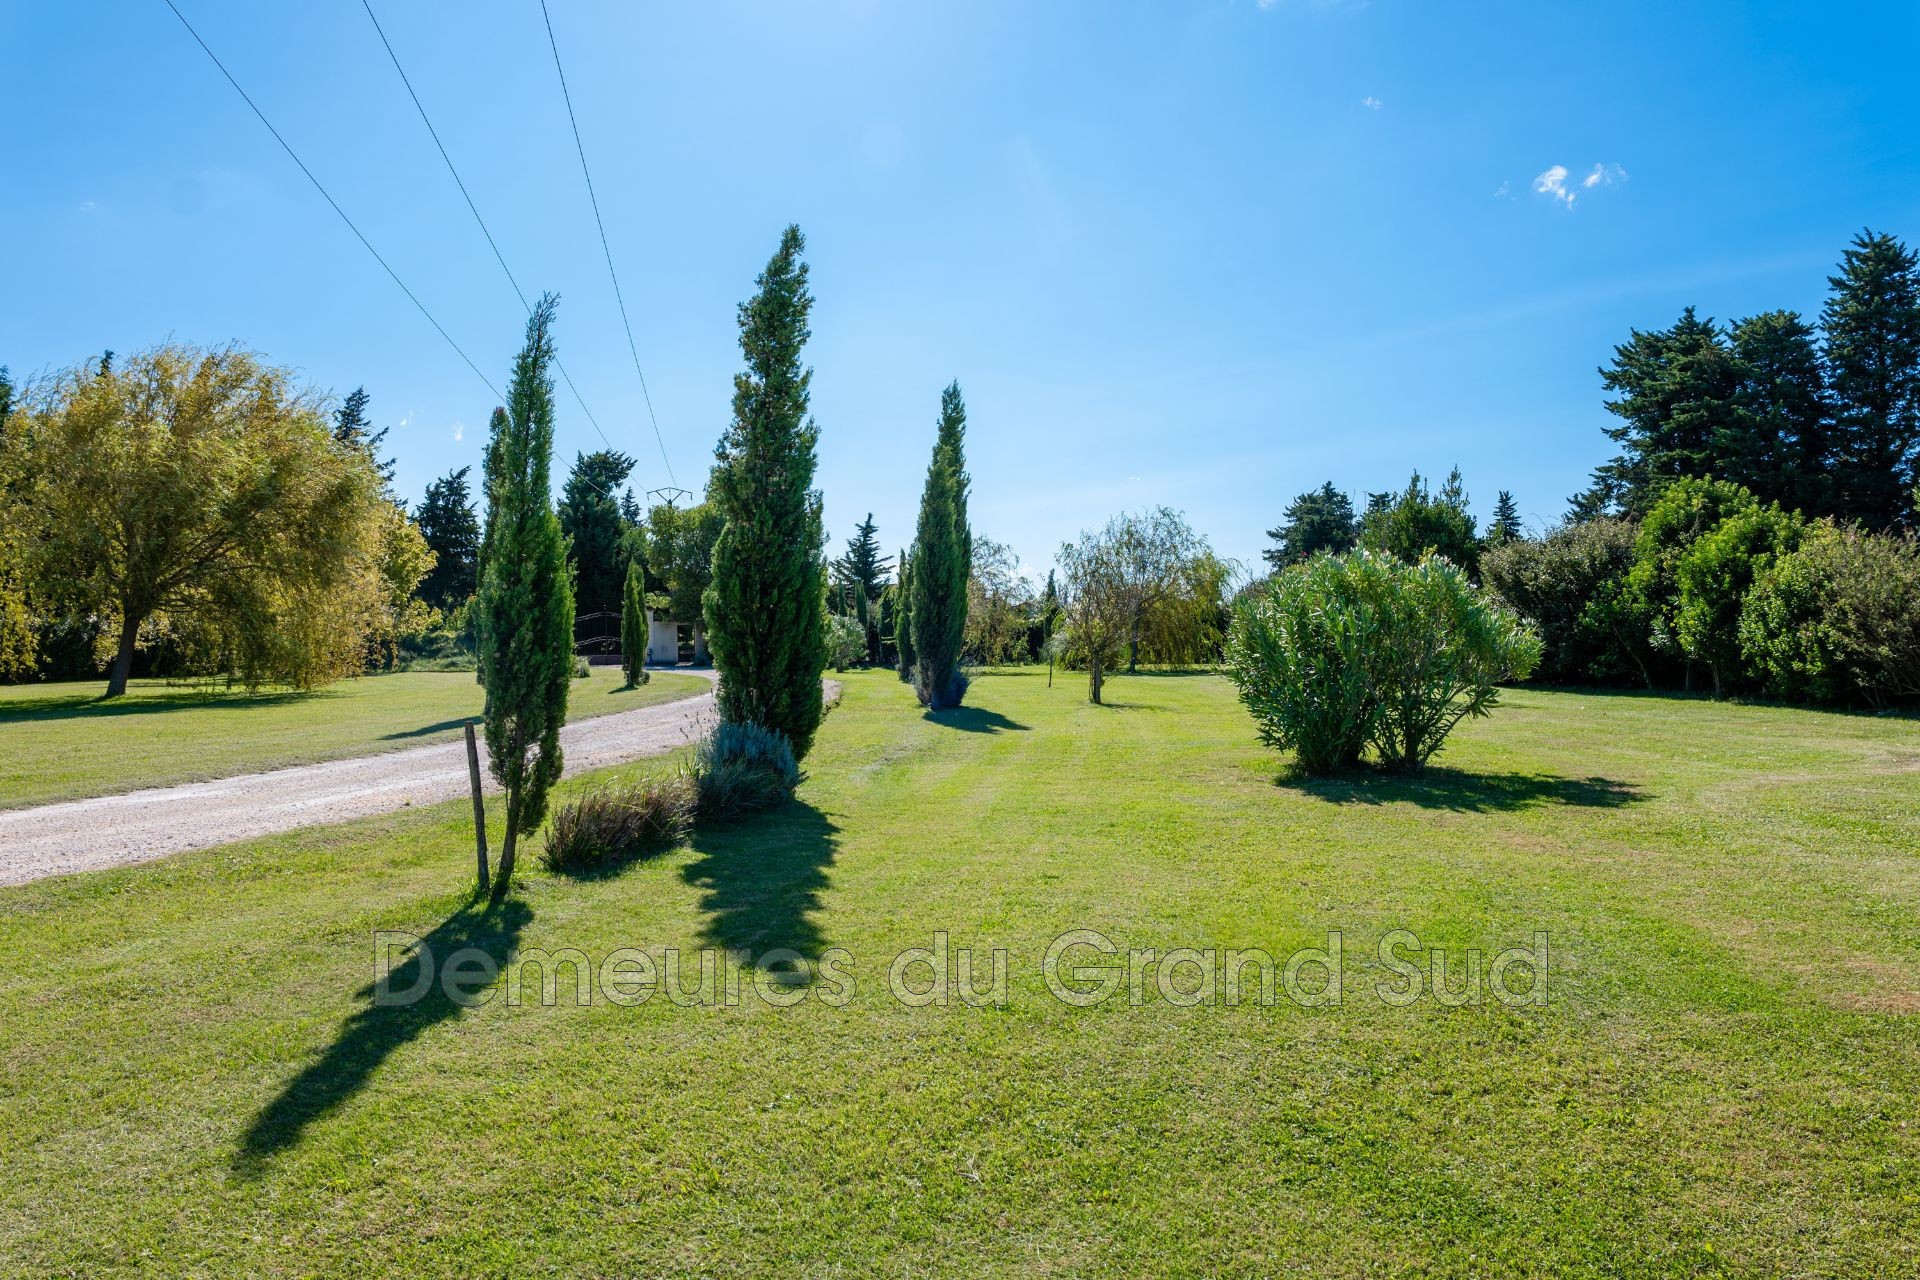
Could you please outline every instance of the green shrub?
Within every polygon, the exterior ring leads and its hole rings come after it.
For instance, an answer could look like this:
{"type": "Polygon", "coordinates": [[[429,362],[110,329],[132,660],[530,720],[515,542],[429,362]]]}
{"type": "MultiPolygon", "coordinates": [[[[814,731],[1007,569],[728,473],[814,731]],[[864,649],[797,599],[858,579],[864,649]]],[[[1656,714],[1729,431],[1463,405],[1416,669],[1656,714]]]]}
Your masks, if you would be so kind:
{"type": "Polygon", "coordinates": [[[1255,721],[1262,741],[1273,748],[1294,750],[1303,770],[1320,775],[1350,767],[1359,760],[1374,713],[1364,662],[1370,620],[1364,615],[1348,561],[1324,552],[1302,565],[1274,575],[1265,591],[1245,595],[1237,605],[1225,645],[1226,671],[1255,721]]]}
{"type": "Polygon", "coordinates": [[[1677,598],[1674,619],[1676,637],[1685,655],[1709,667],[1717,696],[1731,683],[1744,681],[1747,674],[1737,630],[1744,600],[1756,579],[1781,555],[1796,548],[1805,529],[1801,517],[1771,504],[1735,510],[1692,543],[1676,564],[1677,598]]]}
{"type": "Polygon", "coordinates": [[[697,788],[699,815],[722,820],[774,806],[791,797],[804,777],[795,761],[792,746],[784,734],[749,722],[723,722],[697,747],[691,773],[697,788]]]}
{"type": "Polygon", "coordinates": [[[585,679],[591,676],[591,667],[586,657],[574,656],[572,667],[572,678],[577,679],[585,679]]]}
{"type": "Polygon", "coordinates": [[[1857,701],[1884,707],[1920,698],[1920,547],[1910,538],[1868,534],[1822,522],[1810,528],[1797,551],[1779,558],[1761,575],[1743,602],[1737,630],[1742,654],[1769,692],[1780,697],[1838,702],[1857,701]]]}
{"type": "Polygon", "coordinates": [[[683,841],[691,830],[700,794],[692,777],[682,773],[625,786],[605,787],[590,791],[560,807],[550,818],[543,856],[544,865],[551,871],[574,874],[608,869],[626,860],[660,852],[683,841]]]}
{"type": "Polygon", "coordinates": [[[846,615],[830,614],[827,621],[827,640],[828,660],[835,671],[840,672],[857,663],[866,655],[867,649],[865,629],[858,619],[846,615]]]}
{"type": "Polygon", "coordinates": [[[1372,618],[1362,655],[1374,711],[1367,739],[1386,767],[1409,771],[1421,769],[1461,719],[1486,716],[1497,703],[1502,682],[1526,679],[1540,660],[1541,642],[1517,615],[1493,602],[1470,582],[1464,572],[1440,556],[1429,556],[1413,566],[1391,557],[1366,556],[1356,567],[1372,618]]]}
{"type": "Polygon", "coordinates": [[[1540,658],[1540,640],[1520,619],[1473,586],[1461,570],[1437,555],[1411,565],[1389,554],[1358,552],[1342,558],[1324,554],[1274,577],[1264,592],[1247,594],[1238,606],[1227,644],[1227,667],[1267,744],[1295,751],[1302,770],[1329,773],[1355,765],[1368,745],[1388,768],[1421,768],[1462,718],[1486,715],[1497,702],[1501,682],[1526,678],[1540,658]]]}
{"type": "Polygon", "coordinates": [[[1633,679],[1652,686],[1656,661],[1648,646],[1649,620],[1627,589],[1627,576],[1633,564],[1638,526],[1629,520],[1602,518],[1560,526],[1540,539],[1513,538],[1488,548],[1481,557],[1482,582],[1502,601],[1531,622],[1542,638],[1542,658],[1535,677],[1557,684],[1614,683],[1633,679]]]}

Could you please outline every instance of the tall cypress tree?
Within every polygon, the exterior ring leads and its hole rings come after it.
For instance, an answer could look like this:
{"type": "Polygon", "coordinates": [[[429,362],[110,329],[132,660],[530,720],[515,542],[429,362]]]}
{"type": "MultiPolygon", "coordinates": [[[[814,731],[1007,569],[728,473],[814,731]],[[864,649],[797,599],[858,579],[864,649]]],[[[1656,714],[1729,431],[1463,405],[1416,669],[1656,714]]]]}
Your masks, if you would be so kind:
{"type": "Polygon", "coordinates": [[[897,557],[898,579],[895,591],[895,641],[900,681],[910,683],[914,677],[916,658],[912,634],[912,596],[911,569],[908,550],[902,549],[897,557]]]}
{"type": "Polygon", "coordinates": [[[1893,236],[1862,231],[1844,254],[1839,275],[1829,278],[1831,292],[1822,314],[1828,378],[1836,412],[1837,458],[1834,475],[1841,513],[1875,529],[1886,528],[1904,517],[1915,478],[1916,451],[1920,451],[1920,259],[1893,236]]]}
{"type": "Polygon", "coordinates": [[[935,711],[959,705],[967,683],[958,668],[967,615],[967,588],[971,570],[972,537],[967,513],[968,483],[964,457],[965,407],[957,380],[943,391],[937,437],[927,475],[916,531],[910,612],[916,663],[915,688],[922,702],[935,711]]]}
{"type": "Polygon", "coordinates": [[[558,732],[565,720],[572,669],[573,595],[565,542],[551,499],[550,470],[554,427],[552,383],[547,371],[555,358],[551,328],[557,299],[545,294],[528,319],[526,345],[516,361],[505,412],[495,412],[488,452],[489,510],[483,575],[476,601],[476,623],[485,696],[484,722],[491,772],[507,794],[507,817],[495,893],[504,894],[510,885],[518,836],[536,829],[544,816],[549,789],[564,767],[558,732]]]}
{"type": "Polygon", "coordinates": [[[647,683],[650,677],[646,666],[649,631],[645,600],[645,569],[642,557],[635,555],[629,560],[623,594],[621,618],[621,644],[622,664],[626,687],[631,688],[647,683]]]}
{"type": "Polygon", "coordinates": [[[802,232],[790,225],[757,283],[757,294],[739,307],[740,343],[747,367],[734,378],[733,417],[718,446],[708,492],[726,522],[713,551],[711,584],[703,597],[709,644],[719,675],[717,702],[723,721],[756,723],[786,734],[798,759],[808,752],[823,714],[821,676],[826,664],[824,544],[820,495],[813,489],[818,428],[808,415],[811,370],[801,364],[811,305],[802,232]]]}

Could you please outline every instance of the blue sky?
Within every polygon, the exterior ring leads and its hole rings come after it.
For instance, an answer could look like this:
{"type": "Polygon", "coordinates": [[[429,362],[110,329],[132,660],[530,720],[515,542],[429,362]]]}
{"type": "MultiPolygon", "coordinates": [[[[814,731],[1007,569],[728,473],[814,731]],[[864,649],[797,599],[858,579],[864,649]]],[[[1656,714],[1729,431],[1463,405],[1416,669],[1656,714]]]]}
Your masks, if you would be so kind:
{"type": "MultiPolygon", "coordinates": [[[[1480,513],[1507,487],[1532,523],[1549,522],[1608,451],[1596,369],[1630,325],[1664,325],[1688,302],[1723,318],[1781,305],[1816,312],[1831,263],[1863,224],[1920,240],[1920,5],[1891,4],[1194,0],[1190,3],[549,3],[674,479],[701,487],[739,365],[733,311],[789,220],[807,231],[816,296],[812,364],[829,532],[835,547],[869,508],[890,547],[909,535],[941,386],[958,377],[969,401],[974,526],[1043,567],[1059,541],[1123,508],[1175,505],[1227,555],[1253,560],[1289,497],[1328,478],[1356,495],[1459,464],[1480,513]]],[[[364,382],[410,498],[448,468],[477,462],[492,395],[397,291],[158,0],[0,7],[6,184],[0,358],[18,375],[165,340],[244,343],[340,394],[364,382]]],[[[560,350],[607,435],[639,459],[638,489],[669,483],[626,348],[536,2],[375,0],[374,7],[518,278],[561,293],[560,350]]],[[[503,386],[524,318],[356,0],[295,5],[175,0],[364,232],[493,381],[503,386]]],[[[600,440],[563,388],[557,470],[600,440]]]]}

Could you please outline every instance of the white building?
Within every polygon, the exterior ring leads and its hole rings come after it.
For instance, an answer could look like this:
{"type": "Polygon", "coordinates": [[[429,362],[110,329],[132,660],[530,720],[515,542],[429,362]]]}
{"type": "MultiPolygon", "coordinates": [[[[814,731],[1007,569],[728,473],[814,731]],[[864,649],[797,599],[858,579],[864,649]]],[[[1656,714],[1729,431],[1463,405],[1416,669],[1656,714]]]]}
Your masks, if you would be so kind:
{"type": "Polygon", "coordinates": [[[686,623],[671,619],[661,610],[649,610],[647,662],[651,665],[677,665],[681,660],[683,636],[692,649],[692,659],[697,665],[710,661],[703,622],[686,623]]]}

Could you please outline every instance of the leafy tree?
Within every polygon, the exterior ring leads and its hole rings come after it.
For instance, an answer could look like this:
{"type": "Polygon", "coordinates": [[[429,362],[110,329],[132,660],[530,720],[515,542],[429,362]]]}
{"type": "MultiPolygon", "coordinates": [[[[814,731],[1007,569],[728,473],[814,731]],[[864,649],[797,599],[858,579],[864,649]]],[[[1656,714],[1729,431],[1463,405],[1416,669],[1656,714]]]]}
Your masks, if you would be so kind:
{"type": "Polygon", "coordinates": [[[1165,506],[1138,515],[1122,514],[1108,525],[1128,616],[1127,651],[1129,673],[1136,671],[1148,620],[1152,612],[1181,591],[1194,560],[1210,551],[1205,540],[1194,533],[1183,515],[1165,506]]]}
{"type": "Polygon", "coordinates": [[[1062,577],[1060,599],[1070,653],[1084,663],[1089,674],[1088,701],[1101,706],[1106,677],[1124,649],[1136,616],[1133,587],[1123,547],[1122,517],[1116,517],[1104,530],[1083,534],[1077,542],[1063,544],[1057,557],[1062,577]]]}
{"type": "MultiPolygon", "coordinates": [[[[394,461],[380,459],[380,448],[388,433],[387,427],[374,431],[365,410],[370,398],[363,386],[349,394],[335,414],[334,437],[342,445],[361,452],[374,467],[383,486],[391,486],[396,465],[394,461]]],[[[107,352],[102,361],[100,373],[105,374],[110,368],[112,352],[107,352]]]]}
{"type": "Polygon", "coordinates": [[[1880,708],[1920,700],[1920,543],[1911,537],[1869,533],[1823,520],[1810,527],[1796,550],[1775,560],[1761,575],[1743,602],[1738,629],[1742,654],[1774,695],[1827,701],[1861,701],[1880,708]]]}
{"type": "Polygon", "coordinates": [[[1509,491],[1500,489],[1496,503],[1494,515],[1488,529],[1487,540],[1489,545],[1500,545],[1523,537],[1524,531],[1514,498],[1509,491]]]}
{"type": "Polygon", "coordinates": [[[943,391],[937,437],[924,486],[913,550],[910,615],[913,647],[917,660],[915,687],[920,700],[934,711],[958,706],[967,683],[959,668],[967,622],[968,592],[973,541],[967,514],[968,481],[964,455],[965,407],[957,381],[943,391]]]}
{"type": "Polygon", "coordinates": [[[477,590],[481,531],[467,480],[470,467],[462,467],[429,484],[414,519],[428,548],[435,554],[434,567],[421,582],[420,593],[429,604],[447,611],[456,608],[477,590]]]}
{"type": "Polygon", "coordinates": [[[1837,458],[1834,478],[1841,513],[1873,529],[1890,527],[1905,515],[1920,447],[1920,258],[1892,236],[1861,231],[1844,254],[1839,275],[1829,278],[1830,294],[1822,313],[1828,379],[1835,407],[1837,458]]]}
{"type": "Polygon", "coordinates": [[[1783,512],[1776,504],[1753,504],[1733,512],[1693,542],[1675,566],[1678,591],[1674,617],[1676,636],[1686,656],[1709,667],[1716,697],[1743,672],[1738,627],[1744,601],[1756,578],[1764,573],[1778,557],[1796,548],[1805,526],[1799,515],[1783,512]]]}
{"type": "Polygon", "coordinates": [[[32,574],[58,606],[111,618],[118,631],[107,696],[124,694],[143,625],[161,615],[178,627],[245,615],[257,625],[302,632],[313,640],[296,651],[315,660],[271,675],[309,684],[335,675],[343,654],[358,660],[376,607],[383,524],[393,507],[382,498],[380,478],[363,452],[338,446],[325,426],[320,395],[295,385],[292,374],[235,348],[206,350],[170,344],[139,353],[120,370],[75,369],[58,377],[35,413],[16,416],[32,479],[25,500],[32,574]]]}
{"type": "Polygon", "coordinates": [[[558,508],[558,517],[569,544],[574,568],[576,610],[582,616],[620,612],[626,571],[625,536],[629,525],[612,496],[633,469],[636,460],[617,451],[601,450],[577,455],[558,508]]]}
{"type": "Polygon", "coordinates": [[[1356,535],[1356,523],[1351,500],[1327,481],[1319,489],[1300,494],[1287,508],[1282,525],[1267,532],[1267,536],[1279,544],[1262,552],[1264,559],[1275,568],[1303,562],[1323,550],[1339,554],[1352,548],[1356,535]]]}
{"type": "Polygon", "coordinates": [[[1141,629],[1141,655],[1150,662],[1186,666],[1219,661],[1231,616],[1229,598],[1237,566],[1204,548],[1180,563],[1173,588],[1147,609],[1141,629]]]}
{"type": "Polygon", "coordinates": [[[7,433],[7,422],[13,411],[16,389],[7,366],[0,364],[0,439],[4,439],[7,433]]]}
{"type": "Polygon", "coordinates": [[[1832,434],[1825,382],[1813,329],[1792,311],[1771,311],[1736,322],[1729,333],[1737,380],[1730,423],[1715,444],[1719,464],[1713,473],[1740,484],[1764,499],[1817,514],[1834,510],[1831,472],[1832,434]]]}
{"type": "MultiPolygon", "coordinates": [[[[1651,640],[1656,650],[1680,657],[1688,653],[1680,637],[1680,565],[1696,542],[1711,533],[1725,518],[1757,505],[1753,495],[1742,487],[1722,480],[1688,478],[1670,484],[1649,509],[1636,537],[1634,564],[1628,575],[1628,588],[1634,609],[1649,619],[1651,640]]],[[[1690,686],[1692,665],[1686,670],[1690,686]]]]}
{"type": "Polygon", "coordinates": [[[646,605],[645,570],[642,560],[636,557],[629,561],[623,595],[621,621],[621,648],[623,673],[626,687],[631,688],[647,683],[650,678],[646,665],[649,636],[648,614],[646,605]]]}
{"type": "Polygon", "coordinates": [[[551,500],[550,473],[554,427],[553,385],[548,371],[556,356],[552,332],[556,298],[544,294],[529,316],[525,345],[515,363],[505,414],[493,416],[500,433],[489,441],[489,530],[483,574],[475,603],[481,677],[486,693],[484,722],[491,772],[507,795],[506,827],[494,892],[502,895],[510,888],[518,836],[536,830],[545,814],[549,788],[561,775],[564,760],[558,735],[566,717],[573,662],[574,603],[565,539],[551,500]]]}
{"type": "Polygon", "coordinates": [[[818,428],[808,415],[810,371],[801,365],[811,303],[800,229],[789,225],[776,252],[758,278],[756,296],[739,307],[740,341],[747,368],[735,377],[732,420],[718,447],[708,493],[726,522],[712,553],[712,583],[703,597],[710,644],[719,671],[718,706],[724,723],[750,722],[781,733],[791,741],[795,759],[805,758],[823,714],[821,676],[826,660],[822,519],[819,493],[813,489],[818,428]]]}
{"type": "Polygon", "coordinates": [[[1564,525],[1537,540],[1516,537],[1491,547],[1482,555],[1481,570],[1487,589],[1530,621],[1543,639],[1543,655],[1536,674],[1552,683],[1606,683],[1636,678],[1652,688],[1654,676],[1648,644],[1649,618],[1630,598],[1626,581],[1634,563],[1638,526],[1634,522],[1606,517],[1564,525]]]}
{"type": "Polygon", "coordinates": [[[674,621],[690,621],[702,618],[704,594],[712,581],[713,552],[726,520],[714,503],[704,503],[686,508],[661,503],[650,510],[640,532],[640,554],[656,589],[665,595],[664,611],[674,621]]]}
{"type": "Polygon", "coordinates": [[[1430,553],[1439,554],[1470,573],[1477,571],[1478,543],[1475,518],[1471,515],[1458,468],[1454,469],[1439,494],[1433,494],[1425,480],[1416,470],[1405,489],[1389,504],[1369,511],[1362,521],[1358,540],[1364,549],[1392,554],[1409,563],[1416,563],[1430,553]]]}
{"type": "Polygon", "coordinates": [[[1026,610],[1028,589],[1018,570],[1018,560],[1011,547],[980,534],[974,537],[967,593],[966,627],[962,649],[973,662],[987,666],[1019,661],[1026,653],[1026,610]]]}

